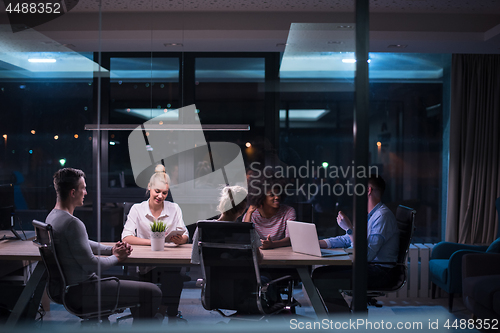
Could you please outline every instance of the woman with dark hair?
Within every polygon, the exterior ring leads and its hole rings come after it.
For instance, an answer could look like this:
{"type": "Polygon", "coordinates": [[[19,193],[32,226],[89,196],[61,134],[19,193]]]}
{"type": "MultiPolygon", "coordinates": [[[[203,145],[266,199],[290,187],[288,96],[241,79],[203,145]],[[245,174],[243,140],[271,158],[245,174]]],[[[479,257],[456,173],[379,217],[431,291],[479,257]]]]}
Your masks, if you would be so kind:
{"type": "Polygon", "coordinates": [[[282,179],[265,178],[258,180],[253,180],[250,184],[250,188],[249,199],[250,205],[243,221],[253,223],[258,234],[262,241],[262,249],[267,249],[290,246],[291,245],[288,231],[286,227],[286,220],[296,220],[296,213],[294,208],[281,203],[285,193],[285,184],[282,179]]]}
{"type": "MultiPolygon", "coordinates": [[[[131,245],[123,242],[118,242],[112,247],[89,240],[84,223],[72,214],[75,208],[83,205],[84,198],[87,193],[83,171],[71,168],[64,168],[54,174],[54,185],[57,195],[56,205],[46,218],[46,223],[52,226],[54,241],[60,263],[67,280],[67,284],[72,286],[67,290],[67,301],[74,307],[86,311],[93,311],[97,308],[98,296],[97,283],[83,283],[90,281],[98,281],[99,277],[95,273],[100,264],[102,271],[126,259],[132,251],[131,245]],[[95,257],[97,252],[108,257],[95,257]]],[[[118,307],[130,304],[138,304],[141,306],[130,308],[135,321],[137,319],[153,318],[158,310],[161,298],[161,291],[157,286],[151,283],[120,280],[118,307]]],[[[101,305],[105,307],[116,302],[118,283],[113,281],[101,281],[101,305]]]]}

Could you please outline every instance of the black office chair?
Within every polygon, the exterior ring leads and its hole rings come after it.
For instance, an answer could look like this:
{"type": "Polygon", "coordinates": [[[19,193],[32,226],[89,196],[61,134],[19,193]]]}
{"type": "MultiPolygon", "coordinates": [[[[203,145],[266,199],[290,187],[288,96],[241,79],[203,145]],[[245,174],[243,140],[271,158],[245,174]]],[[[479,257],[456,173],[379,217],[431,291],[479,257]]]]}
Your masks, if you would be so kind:
{"type": "MultiPolygon", "coordinates": [[[[95,319],[100,317],[105,321],[109,315],[122,312],[127,308],[137,306],[137,304],[131,304],[124,307],[117,308],[120,288],[120,282],[118,278],[112,277],[100,279],[100,281],[115,280],[118,284],[116,296],[116,301],[114,306],[109,308],[102,308],[100,312],[96,311],[83,312],[80,310],[76,309],[66,302],[66,294],[70,288],[77,285],[68,285],[62,269],[58,259],[54,243],[53,233],[51,225],[35,220],[32,223],[35,228],[36,234],[36,238],[32,241],[38,248],[44,264],[48,272],[47,293],[50,299],[54,302],[63,305],[67,311],[79,317],[84,320],[95,319]]],[[[98,281],[84,282],[85,283],[98,283],[98,281]]]]}
{"type": "Polygon", "coordinates": [[[407,272],[408,270],[407,265],[409,248],[415,227],[415,218],[416,212],[414,209],[401,205],[399,205],[396,212],[396,219],[399,231],[399,250],[396,268],[398,270],[398,274],[397,278],[392,286],[381,288],[376,288],[376,290],[367,290],[367,296],[368,304],[379,307],[383,306],[377,302],[376,297],[384,296],[388,293],[397,291],[405,285],[407,280],[407,272]]]}
{"type": "Polygon", "coordinates": [[[258,252],[251,246],[255,236],[253,223],[212,221],[197,221],[199,240],[200,261],[203,275],[201,299],[203,307],[207,310],[215,310],[227,317],[220,309],[236,310],[237,314],[260,315],[259,320],[267,316],[279,313],[285,310],[290,310],[299,304],[293,297],[293,280],[291,276],[285,276],[266,283],[262,283],[258,262],[258,252]],[[287,299],[284,301],[280,300],[272,305],[269,299],[268,291],[276,286],[277,282],[289,281],[287,299]]]}
{"type": "MultiPolygon", "coordinates": [[[[367,299],[368,305],[373,305],[377,307],[382,307],[382,304],[377,301],[376,297],[384,296],[388,293],[397,291],[405,285],[407,280],[407,259],[412,237],[415,227],[415,216],[416,212],[414,209],[401,205],[399,205],[396,212],[396,219],[399,231],[399,250],[397,262],[378,262],[375,264],[382,264],[395,265],[397,272],[393,283],[389,286],[380,287],[374,286],[369,287],[367,291],[367,299]]],[[[349,296],[353,295],[353,290],[343,290],[344,293],[349,296]]],[[[372,263],[368,263],[369,266],[372,263]]]]}

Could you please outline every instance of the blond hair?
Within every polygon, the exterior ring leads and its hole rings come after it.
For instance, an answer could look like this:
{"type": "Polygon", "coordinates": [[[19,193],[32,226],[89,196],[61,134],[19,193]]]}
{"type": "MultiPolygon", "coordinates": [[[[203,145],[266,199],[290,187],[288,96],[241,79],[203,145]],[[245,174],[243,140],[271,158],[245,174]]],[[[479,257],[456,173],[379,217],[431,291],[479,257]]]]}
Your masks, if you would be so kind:
{"type": "Polygon", "coordinates": [[[165,168],[163,165],[159,164],[155,167],[155,173],[152,175],[148,184],[148,190],[151,190],[155,185],[160,184],[161,184],[169,186],[170,182],[170,178],[168,174],[165,172],[165,168]]]}
{"type": "Polygon", "coordinates": [[[240,186],[227,186],[222,189],[217,209],[220,213],[224,213],[235,214],[242,211],[246,208],[246,198],[248,193],[246,189],[240,186]]]}

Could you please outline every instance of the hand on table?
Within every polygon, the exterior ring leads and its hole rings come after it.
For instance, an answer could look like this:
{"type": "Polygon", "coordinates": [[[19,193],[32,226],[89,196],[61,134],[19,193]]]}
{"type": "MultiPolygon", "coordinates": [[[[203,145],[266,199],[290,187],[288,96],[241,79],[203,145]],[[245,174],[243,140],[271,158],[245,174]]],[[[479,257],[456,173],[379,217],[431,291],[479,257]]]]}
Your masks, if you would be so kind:
{"type": "Polygon", "coordinates": [[[273,241],[271,239],[270,235],[268,235],[267,238],[268,239],[262,240],[262,244],[261,248],[264,249],[271,249],[275,247],[275,245],[273,241]]]}
{"type": "Polygon", "coordinates": [[[124,260],[131,254],[132,250],[132,249],[131,245],[125,242],[119,241],[113,246],[112,250],[112,254],[116,256],[120,262],[124,260]]]}

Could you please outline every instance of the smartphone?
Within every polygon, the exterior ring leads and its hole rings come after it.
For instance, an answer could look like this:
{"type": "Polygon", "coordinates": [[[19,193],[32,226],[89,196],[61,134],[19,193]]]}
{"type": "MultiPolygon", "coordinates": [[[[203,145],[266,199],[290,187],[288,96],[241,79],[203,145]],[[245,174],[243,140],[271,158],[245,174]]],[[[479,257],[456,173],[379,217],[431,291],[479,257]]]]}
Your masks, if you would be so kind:
{"type": "Polygon", "coordinates": [[[171,237],[178,235],[183,235],[185,232],[185,228],[181,227],[177,227],[177,228],[169,233],[166,237],[166,242],[170,242],[171,237]]]}

